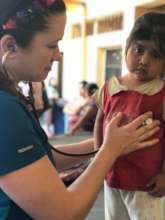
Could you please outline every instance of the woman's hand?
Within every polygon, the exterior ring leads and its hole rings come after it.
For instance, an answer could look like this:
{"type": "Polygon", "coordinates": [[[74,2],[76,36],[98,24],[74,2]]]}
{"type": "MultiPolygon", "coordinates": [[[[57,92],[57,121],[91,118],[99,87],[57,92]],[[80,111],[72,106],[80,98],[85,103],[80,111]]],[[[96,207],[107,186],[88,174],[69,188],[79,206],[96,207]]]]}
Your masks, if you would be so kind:
{"type": "Polygon", "coordinates": [[[120,121],[122,118],[122,113],[119,113],[113,118],[111,120],[107,117],[106,125],[103,143],[103,148],[106,148],[105,147],[109,149],[110,153],[116,154],[117,157],[122,155],[127,154],[136,150],[154,145],[155,144],[160,140],[158,139],[153,139],[147,140],[151,137],[159,130],[159,121],[155,120],[151,123],[144,126],[142,126],[148,118],[152,118],[152,112],[148,112],[138,117],[131,122],[123,126],[119,127],[120,121]]]}

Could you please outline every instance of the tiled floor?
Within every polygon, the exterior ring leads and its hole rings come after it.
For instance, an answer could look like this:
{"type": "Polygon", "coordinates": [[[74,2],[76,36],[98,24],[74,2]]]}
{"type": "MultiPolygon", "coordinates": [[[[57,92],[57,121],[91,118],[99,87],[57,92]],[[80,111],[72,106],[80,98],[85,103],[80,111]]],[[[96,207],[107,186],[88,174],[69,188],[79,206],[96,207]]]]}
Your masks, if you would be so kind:
{"type": "Polygon", "coordinates": [[[87,218],[85,219],[88,220],[104,220],[104,200],[103,202],[104,198],[103,193],[103,189],[102,189],[99,194],[97,199],[94,205],[87,218]]]}

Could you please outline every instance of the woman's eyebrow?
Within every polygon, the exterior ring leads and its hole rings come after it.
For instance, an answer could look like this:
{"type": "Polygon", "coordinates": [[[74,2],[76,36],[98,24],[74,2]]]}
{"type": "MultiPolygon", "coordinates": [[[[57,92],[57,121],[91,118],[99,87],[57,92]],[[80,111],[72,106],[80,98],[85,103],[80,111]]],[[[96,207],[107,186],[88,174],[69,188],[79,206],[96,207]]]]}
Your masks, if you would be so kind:
{"type": "Polygon", "coordinates": [[[54,43],[56,43],[60,41],[61,40],[63,39],[61,38],[54,40],[49,43],[49,44],[54,43]]]}
{"type": "Polygon", "coordinates": [[[55,40],[50,42],[45,45],[49,46],[53,45],[56,44],[54,45],[59,44],[57,43],[61,40],[57,39],[59,40],[55,40]]]}

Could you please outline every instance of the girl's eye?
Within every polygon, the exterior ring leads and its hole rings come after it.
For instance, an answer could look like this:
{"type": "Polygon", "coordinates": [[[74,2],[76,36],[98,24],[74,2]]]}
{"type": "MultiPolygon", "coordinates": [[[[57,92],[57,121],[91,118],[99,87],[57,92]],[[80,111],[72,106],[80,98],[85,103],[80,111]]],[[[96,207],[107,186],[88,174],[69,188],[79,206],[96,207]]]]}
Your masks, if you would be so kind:
{"type": "Polygon", "coordinates": [[[142,47],[135,47],[134,50],[135,53],[139,55],[139,54],[143,54],[145,49],[142,47]]]}
{"type": "Polygon", "coordinates": [[[153,57],[156,59],[161,59],[162,58],[162,54],[156,51],[153,51],[153,57]]]}

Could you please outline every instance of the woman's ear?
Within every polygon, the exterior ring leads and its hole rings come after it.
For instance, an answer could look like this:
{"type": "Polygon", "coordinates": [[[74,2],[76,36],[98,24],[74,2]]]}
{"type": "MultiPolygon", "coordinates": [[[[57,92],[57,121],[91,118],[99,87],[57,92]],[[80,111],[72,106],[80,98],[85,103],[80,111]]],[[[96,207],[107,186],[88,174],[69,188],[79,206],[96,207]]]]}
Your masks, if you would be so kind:
{"type": "Polygon", "coordinates": [[[14,40],[13,36],[9,35],[5,35],[1,38],[0,43],[0,50],[3,54],[4,53],[8,51],[15,52],[17,48],[15,38],[14,40]]]}

